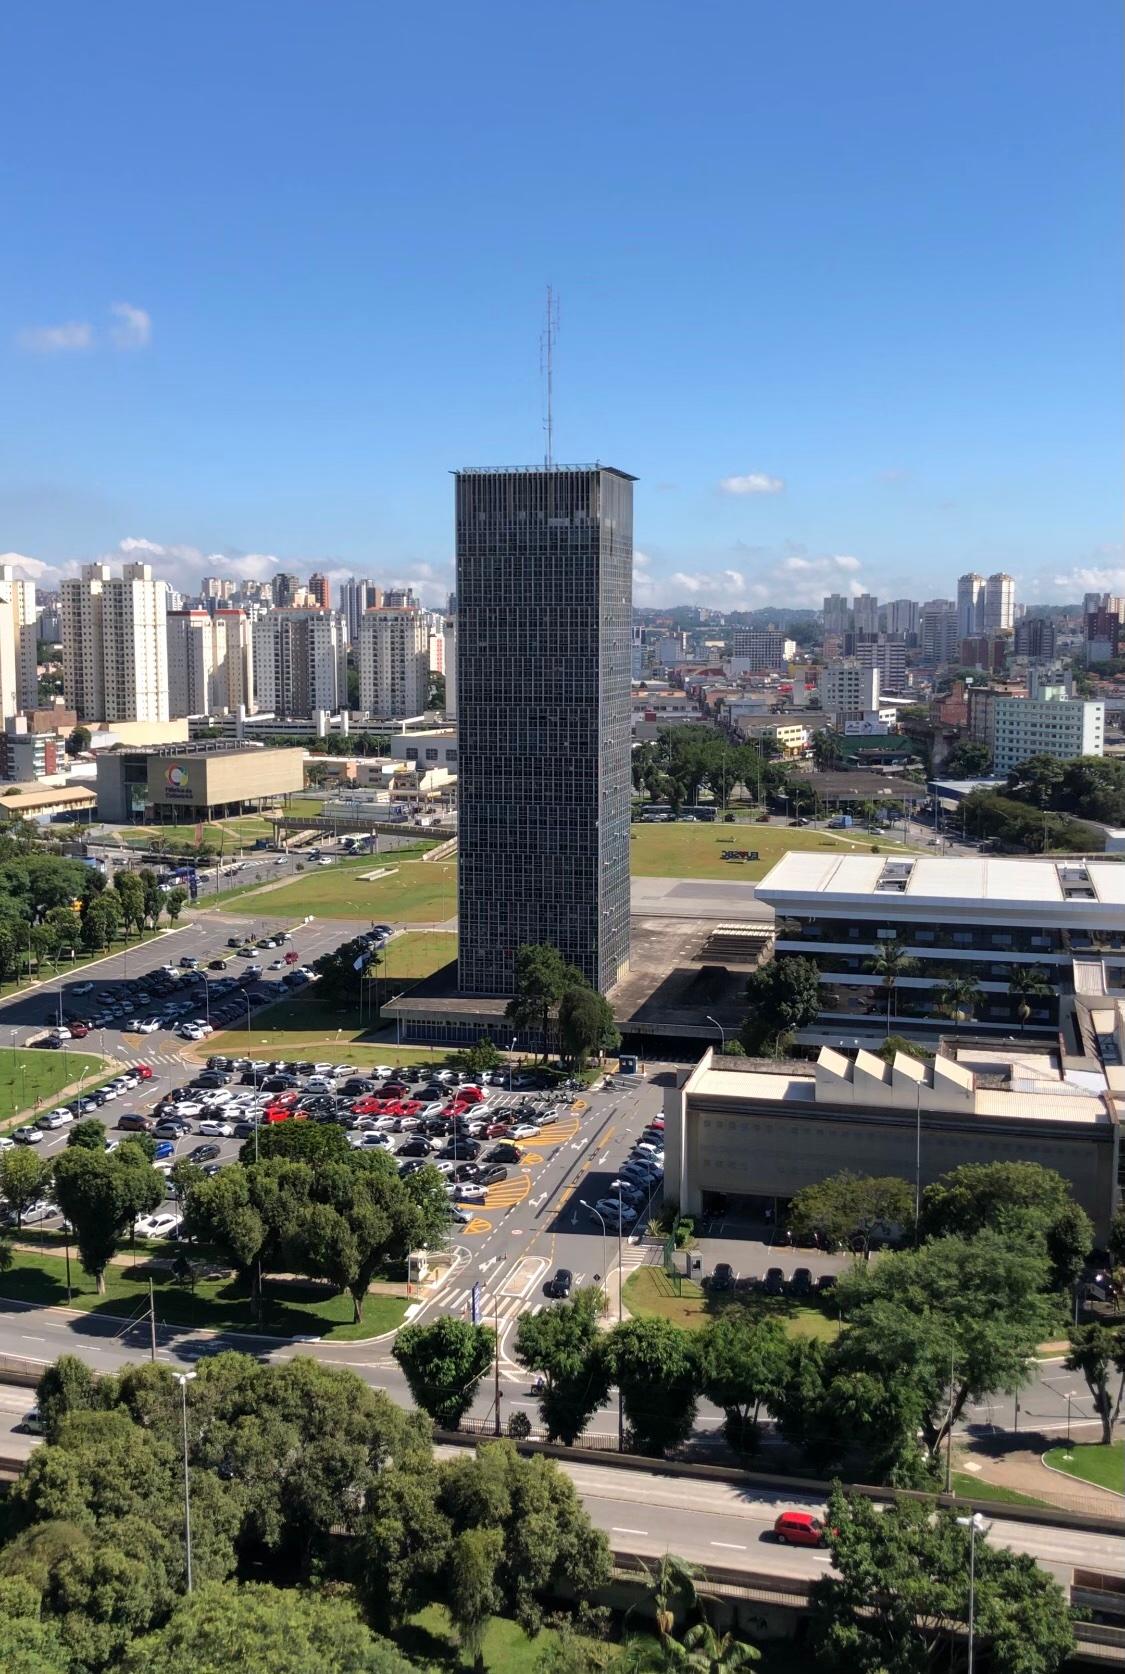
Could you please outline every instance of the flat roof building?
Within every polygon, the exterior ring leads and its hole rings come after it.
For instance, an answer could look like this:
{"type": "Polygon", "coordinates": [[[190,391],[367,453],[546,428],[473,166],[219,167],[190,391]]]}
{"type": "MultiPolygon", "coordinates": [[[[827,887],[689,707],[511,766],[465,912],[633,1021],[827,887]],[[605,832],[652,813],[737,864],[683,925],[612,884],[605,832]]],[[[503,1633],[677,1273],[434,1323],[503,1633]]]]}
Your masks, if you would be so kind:
{"type": "Polygon", "coordinates": [[[777,956],[802,955],[815,960],[822,974],[820,1024],[885,1018],[887,991],[869,965],[887,940],[898,940],[915,964],[896,980],[891,998],[893,1016],[930,1028],[949,1026],[940,1010],[942,986],[953,977],[969,976],[979,985],[980,997],[971,1008],[977,1029],[1058,1028],[1061,1001],[1075,992],[1075,959],[1098,964],[1100,993],[1125,992],[1125,867],[1113,861],[989,857],[869,856],[790,852],[759,883],[756,895],[777,914],[777,956]],[[1021,994],[1016,969],[1031,968],[1045,978],[1049,994],[1021,994]]]}
{"type": "MultiPolygon", "coordinates": [[[[964,1163],[1030,1162],[1054,1169],[1068,1181],[1076,1200],[1092,1218],[1098,1239],[1106,1237],[1117,1198],[1119,1111],[1105,1072],[1084,1060],[1078,1068],[1048,1049],[1012,1046],[1000,1051],[978,1042],[946,1042],[930,1064],[899,1053],[890,1064],[862,1049],[854,1058],[823,1047],[815,1064],[726,1058],[707,1051],[681,1085],[665,1094],[665,1192],[689,1216],[709,1212],[721,1199],[729,1211],[780,1216],[797,1191],[844,1170],[871,1176],[896,1176],[924,1187],[964,1163]]],[[[1116,1021],[1119,1048],[1125,1045],[1120,1006],[1116,1021]]]]}
{"type": "Polygon", "coordinates": [[[259,809],[303,788],[305,752],[301,749],[230,745],[218,742],[203,744],[139,749],[124,748],[100,752],[97,759],[97,803],[99,819],[121,824],[142,817],[160,823],[196,823],[259,809]]]}

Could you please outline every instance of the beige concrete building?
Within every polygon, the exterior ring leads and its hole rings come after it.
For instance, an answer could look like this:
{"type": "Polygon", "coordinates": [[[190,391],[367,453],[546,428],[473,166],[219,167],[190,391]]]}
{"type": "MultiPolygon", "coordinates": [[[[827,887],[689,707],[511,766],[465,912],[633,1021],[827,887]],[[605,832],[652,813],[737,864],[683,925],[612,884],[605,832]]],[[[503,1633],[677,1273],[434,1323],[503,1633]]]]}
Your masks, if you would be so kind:
{"type": "Polygon", "coordinates": [[[403,719],[421,715],[425,711],[430,671],[430,638],[428,620],[422,612],[411,607],[393,609],[385,606],[365,612],[361,620],[358,654],[360,708],[366,714],[385,719],[403,719]]]}
{"type": "Polygon", "coordinates": [[[79,578],[64,579],[61,589],[64,680],[64,692],[82,720],[160,722],[169,719],[166,610],[168,589],[147,564],[130,563],[115,578],[107,564],[84,565],[79,578]]]}
{"type": "MultiPolygon", "coordinates": [[[[825,1046],[815,1064],[716,1057],[710,1049],[665,1102],[665,1193],[689,1215],[704,1213],[721,1197],[729,1206],[780,1214],[797,1190],[844,1170],[875,1176],[893,1175],[925,1186],[951,1169],[965,1163],[1034,1162],[1062,1173],[1104,1239],[1116,1203],[1119,1142],[1118,1095],[1098,1062],[1062,1060],[1051,1047],[946,1042],[930,1064],[897,1053],[892,1066],[863,1050],[852,1059],[825,1046]]],[[[1117,1006],[1116,1047],[1125,1053],[1125,1006],[1117,1006]]]]}
{"type": "Polygon", "coordinates": [[[305,752],[300,749],[204,744],[143,750],[125,749],[102,752],[97,759],[97,802],[99,819],[119,823],[143,817],[162,823],[195,823],[262,809],[303,788],[305,752]]]}
{"type": "MultiPolygon", "coordinates": [[[[0,630],[3,634],[6,655],[10,633],[11,651],[15,666],[15,703],[17,711],[24,712],[34,709],[38,703],[37,618],[36,587],[33,581],[18,579],[12,565],[0,565],[0,630]]],[[[14,711],[7,709],[7,695],[5,691],[4,719],[14,711]]]]}

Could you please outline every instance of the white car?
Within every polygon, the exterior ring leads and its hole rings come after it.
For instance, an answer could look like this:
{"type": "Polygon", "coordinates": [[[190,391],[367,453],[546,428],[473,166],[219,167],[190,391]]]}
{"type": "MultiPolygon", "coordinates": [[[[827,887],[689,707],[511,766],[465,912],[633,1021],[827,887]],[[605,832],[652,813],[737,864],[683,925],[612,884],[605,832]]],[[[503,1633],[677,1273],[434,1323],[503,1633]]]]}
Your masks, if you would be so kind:
{"type": "Polygon", "coordinates": [[[278,856],[273,863],[276,866],[283,866],[287,864],[288,856],[278,856]]]}
{"type": "Polygon", "coordinates": [[[384,1079],[393,1076],[393,1066],[381,1065],[376,1065],[371,1072],[374,1077],[384,1079]]]}
{"type": "Polygon", "coordinates": [[[57,1205],[52,1201],[44,1199],[34,1202],[23,1211],[22,1218],[23,1224],[35,1224],[57,1216],[60,1212],[57,1205]]]}
{"type": "Polygon", "coordinates": [[[323,1077],[335,1074],[336,1067],[333,1063],[327,1062],[315,1062],[313,1068],[313,1074],[318,1077],[323,1077]]]}
{"type": "Polygon", "coordinates": [[[24,1125],[15,1129],[12,1136],[15,1143],[30,1144],[37,1144],[42,1143],[44,1136],[43,1131],[36,1126],[24,1125]]]}
{"type": "Polygon", "coordinates": [[[1,1152],[13,1147],[14,1143],[13,1139],[8,1134],[0,1135],[0,1152],[1,1152]]]}
{"type": "Polygon", "coordinates": [[[158,1031],[161,1026],[161,1019],[157,1017],[149,1017],[141,1021],[138,1028],[138,1032],[145,1035],[158,1031]]]}
{"type": "Polygon", "coordinates": [[[284,959],[279,958],[270,962],[268,969],[271,970],[278,970],[286,968],[284,959]]]}
{"type": "Polygon", "coordinates": [[[514,1140],[528,1139],[537,1136],[540,1132],[540,1128],[536,1123],[516,1123],[510,1130],[509,1137],[514,1140]]]}
{"type": "Polygon", "coordinates": [[[74,1114],[67,1110],[54,1110],[39,1118],[36,1125],[45,1131],[52,1131],[62,1128],[74,1122],[74,1114]]]}
{"type": "Polygon", "coordinates": [[[485,1187],[470,1181],[448,1185],[446,1189],[453,1201],[470,1202],[480,1203],[486,1201],[487,1191],[485,1187]]]}
{"type": "Polygon", "coordinates": [[[430,1166],[434,1168],[440,1173],[444,1175],[452,1175],[455,1166],[453,1162],[449,1160],[445,1160],[429,1158],[426,1160],[430,1166]]]}
{"type": "Polygon", "coordinates": [[[336,1089],[336,1080],[328,1075],[315,1074],[309,1078],[306,1084],[307,1091],[311,1092],[334,1093],[336,1089]]]}
{"type": "Polygon", "coordinates": [[[165,1210],[138,1219],[135,1224],[135,1230],[138,1236],[153,1238],[162,1238],[170,1236],[181,1222],[182,1215],[165,1210]]]}
{"type": "Polygon", "coordinates": [[[348,1134],[348,1142],[354,1149],[374,1149],[389,1150],[393,1149],[393,1143],[389,1134],[367,1130],[348,1134]]]}
{"type": "Polygon", "coordinates": [[[73,1038],[70,1028],[60,1025],[51,1025],[50,1031],[52,1035],[60,1040],[69,1040],[73,1038]]]}
{"type": "Polygon", "coordinates": [[[202,1090],[203,1096],[200,1101],[209,1105],[230,1104],[236,1097],[230,1088],[207,1088],[202,1090]]]}
{"type": "Polygon", "coordinates": [[[175,1106],[175,1115],[187,1118],[194,1118],[202,1115],[204,1108],[203,1103],[191,1101],[183,1101],[175,1106]]]}
{"type": "Polygon", "coordinates": [[[230,1123],[222,1120],[210,1118],[200,1121],[198,1130],[199,1134],[210,1137],[233,1137],[235,1127],[230,1123]]]}
{"type": "Polygon", "coordinates": [[[100,1090],[106,1101],[111,1101],[116,1099],[122,1095],[123,1090],[110,1083],[102,1086],[100,1090]]]}
{"type": "Polygon", "coordinates": [[[87,981],[72,986],[70,992],[74,995],[78,996],[93,992],[94,983],[87,981]]]}

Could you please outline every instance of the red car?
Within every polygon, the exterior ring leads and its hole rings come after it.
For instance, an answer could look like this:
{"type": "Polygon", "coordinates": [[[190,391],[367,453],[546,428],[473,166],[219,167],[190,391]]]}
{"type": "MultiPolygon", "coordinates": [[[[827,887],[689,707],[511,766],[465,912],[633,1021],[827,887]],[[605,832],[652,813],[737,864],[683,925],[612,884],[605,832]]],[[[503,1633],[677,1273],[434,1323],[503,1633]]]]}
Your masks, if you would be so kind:
{"type": "Polygon", "coordinates": [[[510,1136],[510,1126],[502,1122],[496,1122],[488,1125],[486,1129],[486,1136],[491,1139],[506,1138],[510,1136]]]}
{"type": "Polygon", "coordinates": [[[459,1088],[454,1096],[456,1102],[464,1104],[473,1105],[485,1102],[486,1096],[480,1087],[473,1085],[467,1085],[459,1088]]]}
{"type": "Polygon", "coordinates": [[[145,1063],[138,1063],[132,1067],[142,1080],[152,1079],[154,1075],[151,1066],[145,1063]]]}
{"type": "Polygon", "coordinates": [[[290,951],[284,954],[285,964],[291,966],[299,963],[299,954],[294,951],[290,951]]]}
{"type": "Polygon", "coordinates": [[[72,1038],[81,1039],[89,1035],[90,1031],[89,1026],[76,1020],[71,1022],[69,1026],[72,1038]]]}
{"type": "Polygon", "coordinates": [[[821,1547],[827,1543],[827,1531],[822,1521],[811,1513],[794,1510],[781,1512],[774,1523],[774,1537],[780,1543],[796,1546],[821,1547]]]}

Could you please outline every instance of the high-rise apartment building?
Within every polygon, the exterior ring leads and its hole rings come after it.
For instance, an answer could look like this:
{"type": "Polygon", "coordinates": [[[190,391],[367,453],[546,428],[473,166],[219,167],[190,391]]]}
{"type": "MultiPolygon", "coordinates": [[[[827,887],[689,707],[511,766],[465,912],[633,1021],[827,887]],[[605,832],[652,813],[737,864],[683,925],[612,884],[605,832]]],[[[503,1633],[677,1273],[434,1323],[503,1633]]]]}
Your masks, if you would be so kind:
{"type": "Polygon", "coordinates": [[[630,683],[632,562],[632,476],[606,466],[573,466],[522,470],[480,469],[456,472],[457,670],[459,806],[459,986],[466,995],[511,993],[516,953],[523,944],[552,944],[602,992],[614,985],[629,960],[630,683]]]}
{"type": "Polygon", "coordinates": [[[977,631],[991,634],[1014,629],[1014,579],[1009,575],[999,572],[987,577],[984,605],[984,621],[978,625],[977,631]]]}
{"type": "Polygon", "coordinates": [[[167,586],[153,577],[151,565],[137,563],[124,565],[120,577],[114,577],[106,564],[84,565],[78,578],[66,578],[62,584],[64,693],[81,718],[110,721],[164,721],[168,719],[167,586]]]}
{"type": "Polygon", "coordinates": [[[349,642],[354,645],[358,643],[360,635],[360,623],[366,610],[379,607],[384,603],[382,590],[370,578],[352,578],[341,584],[339,591],[339,606],[347,627],[349,642]]]}
{"type": "Polygon", "coordinates": [[[358,655],[360,708],[367,714],[383,719],[403,719],[420,716],[425,711],[430,669],[428,620],[419,610],[382,607],[365,613],[360,624],[358,655]]]}
{"type": "Polygon", "coordinates": [[[331,605],[329,578],[325,574],[315,571],[308,579],[307,588],[311,603],[315,608],[330,609],[331,605]]]}
{"type": "Polygon", "coordinates": [[[842,636],[848,632],[851,625],[851,617],[849,600],[844,595],[832,594],[824,597],[823,608],[824,632],[826,636],[842,636]]]}
{"type": "Polygon", "coordinates": [[[173,718],[195,715],[235,713],[243,706],[248,714],[254,710],[252,645],[249,620],[241,611],[190,609],[167,614],[169,715],[173,718]]]}
{"type": "Polygon", "coordinates": [[[1040,660],[1054,658],[1056,646],[1056,630],[1054,621],[1047,617],[1025,617],[1016,624],[1014,646],[1016,655],[1040,660]]]}
{"type": "Polygon", "coordinates": [[[931,600],[922,605],[920,615],[919,639],[923,663],[935,667],[955,661],[958,654],[959,643],[957,606],[951,600],[931,600]]]}
{"type": "Polygon", "coordinates": [[[331,713],[347,706],[346,642],[342,620],[337,612],[317,609],[277,609],[260,616],[253,625],[253,676],[258,708],[284,717],[311,719],[319,710],[331,713]]]}
{"type": "Polygon", "coordinates": [[[455,719],[457,712],[457,617],[451,613],[445,620],[443,634],[445,645],[445,696],[444,713],[447,720],[455,719]]]}
{"type": "Polygon", "coordinates": [[[855,660],[861,667],[877,669],[879,675],[881,691],[899,695],[907,690],[906,663],[906,644],[904,635],[881,633],[875,636],[859,640],[855,647],[855,660]]]}
{"type": "Polygon", "coordinates": [[[279,573],[273,578],[272,585],[273,602],[278,607],[285,607],[292,604],[296,595],[300,589],[300,580],[296,575],[285,573],[279,573]]]}
{"type": "Polygon", "coordinates": [[[822,710],[834,715],[837,721],[868,715],[878,710],[880,695],[880,677],[878,668],[864,665],[855,659],[845,659],[825,665],[820,672],[819,691],[822,710]]]}
{"type": "Polygon", "coordinates": [[[235,590],[235,583],[231,578],[216,576],[204,576],[201,585],[201,595],[204,599],[224,601],[230,598],[235,590]]]}
{"type": "Polygon", "coordinates": [[[38,611],[35,582],[18,578],[12,565],[0,565],[0,610],[10,618],[16,668],[16,703],[19,710],[28,711],[38,707],[38,611]]]}
{"type": "Polygon", "coordinates": [[[103,659],[106,721],[168,721],[167,612],[167,584],[154,578],[151,565],[141,563],[124,564],[121,575],[102,582],[103,659]]]}
{"type": "Polygon", "coordinates": [[[887,602],[885,608],[885,632],[892,635],[917,636],[919,622],[919,604],[915,601],[907,598],[887,602]]]}
{"type": "Polygon", "coordinates": [[[876,596],[865,593],[856,596],[852,604],[852,626],[856,634],[875,634],[878,630],[878,601],[876,596]]]}
{"type": "Polygon", "coordinates": [[[963,639],[985,632],[985,613],[986,585],[985,578],[974,571],[959,577],[957,591],[957,638],[963,639]]]}
{"type": "Polygon", "coordinates": [[[415,596],[411,586],[386,589],[383,600],[384,607],[397,609],[410,608],[420,608],[420,602],[415,596]]]}

